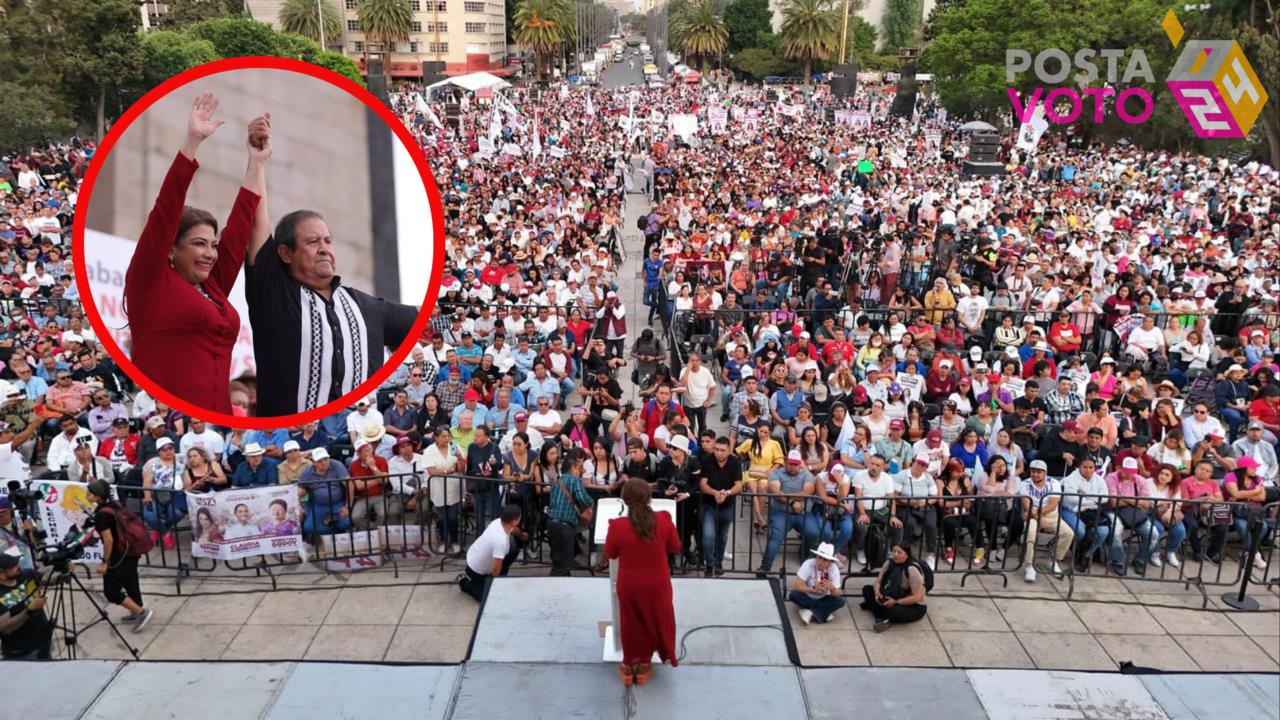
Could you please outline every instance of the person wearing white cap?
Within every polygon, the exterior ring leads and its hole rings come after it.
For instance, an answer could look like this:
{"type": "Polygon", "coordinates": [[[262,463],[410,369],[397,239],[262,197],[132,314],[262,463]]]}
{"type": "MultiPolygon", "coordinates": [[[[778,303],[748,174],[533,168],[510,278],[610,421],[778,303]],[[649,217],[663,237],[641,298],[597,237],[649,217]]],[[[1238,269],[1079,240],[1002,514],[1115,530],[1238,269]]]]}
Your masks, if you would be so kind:
{"type": "Polygon", "coordinates": [[[310,465],[311,461],[307,453],[303,452],[298,441],[292,439],[285,442],[283,449],[285,458],[277,465],[277,479],[280,484],[296,484],[300,478],[303,471],[310,465]]]}
{"type": "Polygon", "coordinates": [[[279,484],[277,472],[278,460],[266,457],[264,448],[256,442],[249,442],[244,446],[243,453],[245,461],[237,466],[232,476],[231,482],[233,487],[240,488],[259,486],[271,486],[279,484]]]}
{"type": "Polygon", "coordinates": [[[686,567],[701,566],[701,552],[695,553],[692,541],[700,536],[701,523],[698,512],[701,505],[690,497],[700,491],[702,479],[702,464],[691,451],[690,437],[683,434],[675,434],[666,442],[671,453],[659,461],[656,469],[658,481],[656,493],[663,497],[676,500],[679,517],[680,538],[686,567]]]}
{"type": "Polygon", "coordinates": [[[805,560],[797,570],[792,590],[788,593],[788,599],[799,607],[798,614],[802,622],[807,626],[812,621],[826,624],[834,613],[847,605],[842,593],[840,573],[834,547],[831,543],[822,542],[812,552],[814,557],[805,560]]]}
{"type": "Polygon", "coordinates": [[[765,577],[770,572],[772,564],[783,543],[787,533],[794,529],[802,535],[802,552],[815,545],[818,537],[818,529],[815,516],[806,509],[814,493],[814,477],[804,466],[802,457],[798,450],[791,450],[784,464],[770,473],[767,487],[770,498],[769,509],[768,539],[761,564],[756,571],[757,577],[765,577]]]}
{"type": "Polygon", "coordinates": [[[303,514],[302,530],[305,536],[346,532],[351,528],[351,521],[346,491],[348,472],[340,462],[333,461],[325,448],[319,447],[310,451],[311,464],[303,471],[298,484],[298,492],[303,501],[301,507],[303,514]]]}
{"type": "Polygon", "coordinates": [[[175,442],[170,437],[161,437],[156,441],[157,456],[146,462],[142,469],[142,518],[151,529],[153,540],[159,540],[161,532],[166,549],[174,547],[175,541],[172,529],[187,511],[187,503],[184,489],[185,457],[177,454],[175,442]]]}
{"type": "Polygon", "coordinates": [[[61,430],[50,442],[46,460],[47,471],[41,477],[50,479],[61,478],[59,474],[74,461],[74,451],[76,443],[81,437],[89,437],[95,454],[99,443],[97,436],[88,429],[80,426],[72,415],[64,415],[56,422],[61,430]]]}
{"type": "Polygon", "coordinates": [[[1126,530],[1136,534],[1140,539],[1140,547],[1133,559],[1133,567],[1137,575],[1144,576],[1150,556],[1155,535],[1149,513],[1151,502],[1143,498],[1152,498],[1154,488],[1150,479],[1142,475],[1140,462],[1134,457],[1126,457],[1120,464],[1118,471],[1107,476],[1106,481],[1115,520],[1112,527],[1110,547],[1110,569],[1115,575],[1124,576],[1126,572],[1124,537],[1126,530]]]}
{"type": "Polygon", "coordinates": [[[1030,463],[1030,478],[1022,480],[1020,491],[1024,511],[1027,517],[1025,524],[1024,579],[1028,582],[1036,581],[1035,554],[1038,532],[1056,534],[1056,542],[1051,570],[1057,578],[1063,575],[1061,563],[1070,553],[1075,534],[1070,524],[1059,521],[1058,509],[1060,502],[1061,485],[1058,480],[1047,478],[1047,464],[1039,459],[1030,463]]]}
{"type": "Polygon", "coordinates": [[[1228,441],[1233,441],[1239,437],[1240,426],[1244,424],[1248,414],[1248,406],[1254,395],[1253,390],[1245,379],[1246,370],[1242,365],[1232,363],[1227,369],[1222,380],[1216,382],[1215,395],[1217,409],[1227,423],[1229,431],[1228,441]]]}
{"type": "Polygon", "coordinates": [[[817,500],[811,508],[817,519],[820,539],[825,542],[834,542],[834,547],[839,551],[844,551],[853,535],[854,516],[856,511],[853,497],[851,473],[847,472],[842,464],[837,462],[829,470],[818,475],[815,482],[815,493],[817,500]]]}

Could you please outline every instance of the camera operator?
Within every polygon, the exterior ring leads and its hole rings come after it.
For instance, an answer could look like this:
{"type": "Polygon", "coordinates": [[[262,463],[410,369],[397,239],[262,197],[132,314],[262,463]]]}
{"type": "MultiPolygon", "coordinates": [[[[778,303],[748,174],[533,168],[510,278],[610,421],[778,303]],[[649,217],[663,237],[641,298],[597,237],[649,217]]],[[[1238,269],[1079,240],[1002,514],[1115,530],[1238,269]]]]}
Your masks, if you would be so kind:
{"type": "Polygon", "coordinates": [[[36,660],[47,660],[51,658],[51,647],[53,627],[43,609],[45,598],[38,588],[36,575],[31,570],[22,568],[21,555],[12,548],[0,553],[0,655],[5,659],[36,660]]]}
{"type": "Polygon", "coordinates": [[[7,552],[13,549],[19,553],[20,563],[24,569],[30,570],[34,569],[34,560],[31,550],[34,540],[32,523],[29,519],[24,521],[20,528],[14,524],[13,501],[10,496],[0,496],[0,553],[7,552]]]}
{"type": "MultiPolygon", "coordinates": [[[[39,426],[39,420],[36,416],[33,403],[26,399],[24,391],[20,388],[9,385],[5,391],[4,397],[0,401],[0,422],[15,432],[15,437],[0,441],[4,446],[12,448],[14,456],[21,460],[22,472],[18,472],[18,461],[8,459],[0,460],[0,481],[15,480],[26,480],[30,476],[26,463],[30,462],[36,447],[35,433],[39,426]]],[[[0,450],[6,454],[8,450],[0,450]]]]}
{"type": "Polygon", "coordinates": [[[126,534],[121,521],[139,523],[140,519],[117,503],[111,496],[111,485],[104,480],[96,480],[88,484],[89,500],[96,505],[92,521],[102,541],[103,562],[95,569],[104,579],[104,594],[110,603],[120,605],[131,613],[121,621],[133,624],[135,633],[140,632],[152,618],[153,611],[143,607],[138,570],[139,556],[130,554],[125,540],[126,534]]]}

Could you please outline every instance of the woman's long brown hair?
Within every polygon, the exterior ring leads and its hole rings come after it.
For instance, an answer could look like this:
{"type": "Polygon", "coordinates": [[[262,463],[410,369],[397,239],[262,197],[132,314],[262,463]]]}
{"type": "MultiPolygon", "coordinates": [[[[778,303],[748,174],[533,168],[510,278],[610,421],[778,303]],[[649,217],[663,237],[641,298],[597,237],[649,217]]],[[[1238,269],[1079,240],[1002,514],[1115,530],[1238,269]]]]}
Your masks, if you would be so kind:
{"type": "Polygon", "coordinates": [[[654,541],[656,533],[656,519],[655,514],[650,504],[651,490],[649,483],[639,478],[631,478],[624,485],[621,492],[621,498],[627,506],[630,523],[638,536],[647,541],[654,541]]]}

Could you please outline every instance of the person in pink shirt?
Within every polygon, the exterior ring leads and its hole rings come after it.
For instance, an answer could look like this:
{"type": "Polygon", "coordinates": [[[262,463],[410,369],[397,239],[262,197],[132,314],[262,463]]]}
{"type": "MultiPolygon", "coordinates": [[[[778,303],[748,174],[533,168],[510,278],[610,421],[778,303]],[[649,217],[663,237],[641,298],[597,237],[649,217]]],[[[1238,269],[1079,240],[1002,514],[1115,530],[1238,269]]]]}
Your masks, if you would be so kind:
{"type": "Polygon", "coordinates": [[[1117,524],[1113,526],[1111,536],[1111,569],[1114,574],[1123,577],[1126,573],[1124,538],[1126,530],[1137,534],[1140,539],[1140,548],[1133,560],[1133,569],[1138,576],[1145,576],[1146,566],[1151,554],[1151,547],[1154,535],[1148,512],[1150,508],[1153,490],[1152,481],[1140,472],[1141,466],[1136,458],[1128,457],[1121,462],[1118,471],[1107,476],[1106,481],[1110,497],[1109,504],[1117,524]]]}
{"type": "Polygon", "coordinates": [[[1221,563],[1222,552],[1231,524],[1230,510],[1225,506],[1219,506],[1227,511],[1216,516],[1213,501],[1223,502],[1222,490],[1212,476],[1214,467],[1210,461],[1203,460],[1195,464],[1193,474],[1183,479],[1179,487],[1180,493],[1185,502],[1183,523],[1187,528],[1187,538],[1196,557],[1217,565],[1221,563]],[[1201,525],[1209,530],[1210,542],[1207,552],[1203,552],[1200,537],[1201,525]]]}

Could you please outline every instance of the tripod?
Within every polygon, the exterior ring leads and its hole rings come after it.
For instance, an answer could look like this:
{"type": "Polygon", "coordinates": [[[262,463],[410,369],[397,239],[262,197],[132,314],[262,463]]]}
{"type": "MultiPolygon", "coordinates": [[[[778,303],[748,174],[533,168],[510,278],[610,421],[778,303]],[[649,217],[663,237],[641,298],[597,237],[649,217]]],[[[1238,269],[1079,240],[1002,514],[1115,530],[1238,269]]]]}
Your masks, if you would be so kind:
{"type": "Polygon", "coordinates": [[[51,571],[45,583],[46,598],[52,592],[48,615],[55,629],[62,631],[63,643],[67,650],[67,659],[77,659],[78,636],[101,622],[106,622],[114,634],[125,646],[135,660],[141,659],[138,650],[129,643],[118,627],[110,618],[106,610],[93,594],[65,563],[54,567],[51,571]],[[78,628],[74,600],[75,588],[79,590],[89,601],[99,616],[83,628],[78,628]]]}

